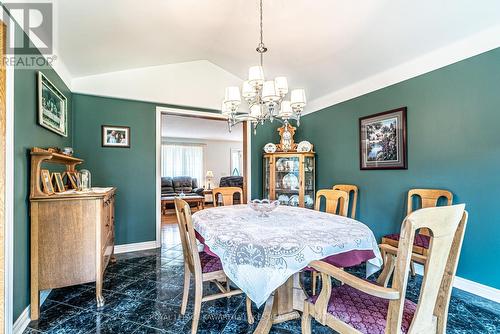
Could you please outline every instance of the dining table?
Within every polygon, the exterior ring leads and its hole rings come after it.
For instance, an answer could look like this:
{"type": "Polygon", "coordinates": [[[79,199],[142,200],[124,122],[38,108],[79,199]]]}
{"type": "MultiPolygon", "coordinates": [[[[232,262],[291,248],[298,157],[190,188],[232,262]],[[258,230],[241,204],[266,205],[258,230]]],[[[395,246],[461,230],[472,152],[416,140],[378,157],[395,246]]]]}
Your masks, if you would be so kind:
{"type": "Polygon", "coordinates": [[[269,332],[273,324],[299,318],[305,301],[309,297],[301,285],[300,272],[307,268],[310,261],[325,259],[339,267],[348,267],[366,262],[366,275],[369,276],[382,268],[382,258],[375,237],[369,227],[359,221],[346,217],[300,207],[280,206],[266,216],[261,216],[248,205],[238,205],[215,207],[196,212],[192,217],[197,237],[204,245],[205,251],[219,257],[227,277],[243,291],[259,307],[265,303],[264,311],[254,332],[261,334],[269,332]]]}

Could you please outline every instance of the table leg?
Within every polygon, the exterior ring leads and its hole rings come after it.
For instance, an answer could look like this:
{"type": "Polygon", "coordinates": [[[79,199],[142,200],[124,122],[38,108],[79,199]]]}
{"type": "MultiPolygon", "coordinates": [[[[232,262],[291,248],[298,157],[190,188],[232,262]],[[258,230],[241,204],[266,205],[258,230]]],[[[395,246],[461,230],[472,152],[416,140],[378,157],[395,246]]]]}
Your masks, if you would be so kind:
{"type": "Polygon", "coordinates": [[[273,323],[273,309],[275,293],[273,293],[268,299],[266,302],[264,310],[260,320],[256,329],[253,334],[265,334],[269,333],[273,323]]]}
{"type": "Polygon", "coordinates": [[[301,283],[299,273],[296,273],[291,277],[271,295],[267,301],[260,321],[254,333],[255,334],[268,334],[272,325],[283,322],[295,319],[300,318],[300,313],[298,312],[303,310],[304,301],[307,297],[307,295],[304,291],[301,283]]]}

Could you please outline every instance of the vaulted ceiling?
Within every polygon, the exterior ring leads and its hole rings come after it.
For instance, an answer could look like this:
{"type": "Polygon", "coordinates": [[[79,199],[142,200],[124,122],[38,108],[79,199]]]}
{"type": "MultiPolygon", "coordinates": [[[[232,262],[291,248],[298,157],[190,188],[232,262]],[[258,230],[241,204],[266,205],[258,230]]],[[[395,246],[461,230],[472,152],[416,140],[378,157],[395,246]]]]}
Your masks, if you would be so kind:
{"type": "MultiPolygon", "coordinates": [[[[264,39],[269,50],[264,59],[266,77],[284,75],[288,77],[290,86],[307,88],[309,100],[318,98],[465,39],[491,29],[500,27],[500,0],[471,1],[467,0],[400,0],[264,0],[264,39]]],[[[258,39],[258,0],[105,0],[57,0],[57,50],[73,78],[135,68],[199,60],[207,60],[242,79],[246,78],[248,66],[258,63],[258,58],[255,49],[258,39]]]]}

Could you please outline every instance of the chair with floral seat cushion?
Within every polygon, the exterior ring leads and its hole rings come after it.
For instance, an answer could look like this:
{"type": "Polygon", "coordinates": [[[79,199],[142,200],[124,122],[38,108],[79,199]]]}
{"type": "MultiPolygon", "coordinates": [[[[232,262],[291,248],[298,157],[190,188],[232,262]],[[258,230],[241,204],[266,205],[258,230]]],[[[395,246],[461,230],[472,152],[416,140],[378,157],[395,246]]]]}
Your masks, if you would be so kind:
{"type": "MultiPolygon", "coordinates": [[[[420,198],[420,208],[437,207],[441,198],[446,199],[444,204],[448,206],[452,204],[453,198],[452,193],[446,190],[434,189],[412,189],[408,192],[407,201],[407,215],[414,211],[414,198],[420,198]]],[[[416,234],[413,249],[413,253],[420,255],[419,259],[423,261],[414,261],[424,265],[425,268],[425,257],[427,256],[430,240],[429,232],[425,229],[422,229],[416,234]]],[[[384,236],[381,243],[383,245],[389,245],[397,248],[399,243],[399,234],[395,233],[384,236]]],[[[385,260],[385,250],[390,250],[390,247],[381,247],[383,257],[385,260]]],[[[414,263],[413,260],[410,268],[413,276],[415,275],[414,263]]]]}
{"type": "Polygon", "coordinates": [[[355,220],[357,205],[358,191],[358,187],[355,185],[341,184],[337,184],[332,187],[333,190],[339,190],[344,191],[349,194],[349,198],[350,197],[352,192],[352,201],[350,198],[349,203],[350,209],[350,213],[349,217],[355,220]]]}
{"type": "MultiPolygon", "coordinates": [[[[195,294],[194,299],[194,307],[191,334],[196,334],[200,315],[202,302],[241,294],[242,290],[231,290],[228,283],[226,288],[220,283],[229,281],[223,270],[221,260],[217,257],[204,252],[198,252],[194,228],[192,222],[191,211],[188,203],[179,198],[175,198],[175,205],[184,258],[184,284],[181,308],[181,314],[184,315],[186,311],[189,293],[191,273],[194,275],[195,294]],[[221,292],[216,294],[203,296],[203,288],[202,284],[207,281],[212,281],[221,292]]],[[[251,305],[247,297],[247,315],[249,324],[254,321],[251,311],[251,305]]]]}
{"type": "Polygon", "coordinates": [[[319,295],[308,298],[305,302],[302,320],[302,334],[311,334],[311,317],[340,333],[364,333],[368,334],[395,333],[415,334],[420,333],[445,333],[446,329],[449,303],[451,295],[453,280],[456,272],[468,216],[464,204],[451,206],[428,208],[415,211],[406,217],[402,224],[399,247],[396,254],[388,254],[388,261],[376,283],[359,278],[329,264],[321,261],[313,261],[309,265],[322,274],[323,287],[319,295]],[[428,258],[428,269],[423,279],[418,304],[405,299],[410,263],[413,257],[412,250],[414,236],[420,228],[428,228],[432,237],[429,247],[428,258]],[[381,283],[389,273],[390,267],[396,262],[392,288],[384,287],[381,283]],[[344,285],[332,288],[331,277],[341,281],[344,285]]]}

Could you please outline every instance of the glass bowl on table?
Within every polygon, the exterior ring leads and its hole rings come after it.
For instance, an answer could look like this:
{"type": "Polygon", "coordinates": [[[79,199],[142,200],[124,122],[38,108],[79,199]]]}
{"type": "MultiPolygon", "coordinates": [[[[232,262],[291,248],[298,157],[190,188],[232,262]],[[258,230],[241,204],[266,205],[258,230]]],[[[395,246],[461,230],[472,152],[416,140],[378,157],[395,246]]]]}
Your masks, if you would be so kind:
{"type": "Polygon", "coordinates": [[[257,212],[259,217],[269,217],[268,213],[269,213],[275,209],[281,204],[278,200],[272,201],[272,202],[267,199],[260,200],[256,199],[247,204],[252,209],[257,212]]]}

